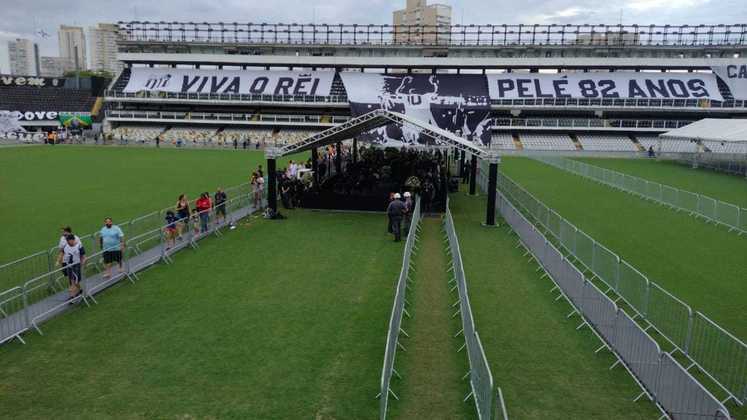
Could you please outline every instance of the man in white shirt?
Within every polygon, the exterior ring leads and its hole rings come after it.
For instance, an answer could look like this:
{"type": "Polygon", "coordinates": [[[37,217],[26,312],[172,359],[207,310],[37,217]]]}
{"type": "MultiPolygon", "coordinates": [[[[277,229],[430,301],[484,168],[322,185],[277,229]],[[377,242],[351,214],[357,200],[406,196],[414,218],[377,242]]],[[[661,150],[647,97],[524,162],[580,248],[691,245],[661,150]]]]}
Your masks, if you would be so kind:
{"type": "Polygon", "coordinates": [[[298,168],[296,163],[292,160],[289,163],[289,167],[290,175],[291,179],[295,179],[297,175],[297,170],[298,168]]]}
{"type": "Polygon", "coordinates": [[[73,234],[72,231],[71,227],[67,226],[62,228],[62,234],[59,240],[58,245],[59,254],[62,255],[63,251],[63,248],[67,245],[67,241],[66,238],[69,234],[74,236],[76,243],[80,243],[80,238],[76,235],[73,234]]]}
{"type": "Polygon", "coordinates": [[[65,237],[66,243],[62,249],[58,260],[58,264],[64,267],[63,271],[69,280],[69,299],[72,300],[82,294],[80,283],[82,279],[82,274],[81,267],[85,264],[86,258],[85,249],[73,234],[69,234],[65,237]]]}

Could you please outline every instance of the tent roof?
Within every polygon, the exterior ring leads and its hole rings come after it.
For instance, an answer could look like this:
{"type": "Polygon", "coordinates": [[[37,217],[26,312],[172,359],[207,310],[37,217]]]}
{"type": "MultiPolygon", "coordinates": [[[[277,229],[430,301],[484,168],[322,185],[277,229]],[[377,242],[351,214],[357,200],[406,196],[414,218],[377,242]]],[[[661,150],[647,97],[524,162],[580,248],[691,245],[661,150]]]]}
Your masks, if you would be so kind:
{"type": "Polygon", "coordinates": [[[424,134],[445,144],[476,155],[481,159],[487,159],[494,158],[493,154],[486,151],[471,142],[448,131],[406,115],[382,109],[378,109],[351,119],[346,122],[315,134],[294,144],[273,150],[267,150],[268,157],[280,157],[336,143],[353,137],[358,134],[389,124],[394,123],[399,125],[410,124],[420,127],[424,134]]]}
{"type": "Polygon", "coordinates": [[[661,135],[664,138],[680,138],[696,140],[705,140],[723,142],[743,142],[747,143],[747,119],[704,119],[678,129],[670,131],[661,135]]]}

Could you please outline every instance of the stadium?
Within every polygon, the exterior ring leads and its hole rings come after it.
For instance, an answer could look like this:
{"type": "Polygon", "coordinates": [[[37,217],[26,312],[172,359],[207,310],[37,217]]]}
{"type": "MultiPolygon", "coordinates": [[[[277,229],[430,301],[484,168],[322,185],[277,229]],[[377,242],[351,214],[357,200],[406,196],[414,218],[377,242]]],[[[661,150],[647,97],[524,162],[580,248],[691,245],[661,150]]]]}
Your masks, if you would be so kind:
{"type": "Polygon", "coordinates": [[[747,25],[435,25],[211,23],[129,21],[118,23],[118,58],[125,66],[113,79],[0,75],[0,181],[6,244],[0,251],[0,416],[11,418],[470,418],[747,419],[747,25]],[[107,217],[123,231],[113,248],[108,243],[107,217]]]}

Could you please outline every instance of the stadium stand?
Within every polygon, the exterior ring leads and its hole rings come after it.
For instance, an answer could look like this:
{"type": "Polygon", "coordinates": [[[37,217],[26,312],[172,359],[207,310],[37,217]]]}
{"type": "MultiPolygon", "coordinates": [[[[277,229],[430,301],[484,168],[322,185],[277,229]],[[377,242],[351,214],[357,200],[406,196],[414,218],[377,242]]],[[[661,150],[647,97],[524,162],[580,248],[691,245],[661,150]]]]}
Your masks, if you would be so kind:
{"type": "Polygon", "coordinates": [[[127,140],[128,142],[143,143],[148,143],[155,141],[156,137],[164,131],[164,127],[142,126],[137,126],[117,127],[111,131],[112,140],[127,140]]]}
{"type": "Polygon", "coordinates": [[[638,150],[637,148],[630,138],[625,135],[602,135],[580,134],[576,136],[584,150],[593,151],[633,152],[638,150]]]}
{"type": "Polygon", "coordinates": [[[709,151],[714,153],[735,154],[747,154],[747,143],[722,142],[710,141],[703,141],[702,143],[706,151],[709,151]]]}
{"type": "Polygon", "coordinates": [[[535,134],[523,133],[519,135],[522,144],[526,150],[532,150],[563,151],[575,151],[576,147],[570,137],[566,134],[535,134]]]}
{"type": "Polygon", "coordinates": [[[155,144],[155,140],[159,136],[162,145],[185,145],[208,147],[233,147],[234,139],[239,147],[245,142],[251,145],[259,144],[262,148],[269,145],[276,146],[282,146],[295,143],[316,133],[312,130],[290,129],[285,130],[265,128],[246,128],[242,129],[230,128],[221,129],[213,127],[209,128],[182,127],[170,128],[163,126],[151,126],[129,125],[115,128],[110,131],[112,141],[123,141],[136,144],[155,144]]]}
{"type": "Polygon", "coordinates": [[[697,143],[687,140],[677,140],[661,139],[659,137],[653,136],[636,136],[639,142],[647,151],[651,146],[656,152],[673,153],[693,153],[698,151],[698,147],[697,143]],[[661,148],[659,148],[660,139],[661,140],[661,148]]]}
{"type": "Polygon", "coordinates": [[[161,136],[161,141],[167,143],[178,143],[179,141],[193,144],[198,143],[204,144],[210,141],[212,137],[216,132],[217,128],[206,128],[191,127],[187,128],[173,128],[164,132],[161,136]]]}
{"type": "Polygon", "coordinates": [[[3,87],[0,93],[0,109],[27,111],[83,112],[91,112],[97,98],[91,94],[90,90],[80,89],[59,89],[24,87],[14,87],[3,87]]]}
{"type": "Polygon", "coordinates": [[[491,148],[495,148],[507,150],[515,150],[516,146],[514,142],[512,134],[507,132],[500,132],[498,133],[493,133],[491,140],[491,148]]]}

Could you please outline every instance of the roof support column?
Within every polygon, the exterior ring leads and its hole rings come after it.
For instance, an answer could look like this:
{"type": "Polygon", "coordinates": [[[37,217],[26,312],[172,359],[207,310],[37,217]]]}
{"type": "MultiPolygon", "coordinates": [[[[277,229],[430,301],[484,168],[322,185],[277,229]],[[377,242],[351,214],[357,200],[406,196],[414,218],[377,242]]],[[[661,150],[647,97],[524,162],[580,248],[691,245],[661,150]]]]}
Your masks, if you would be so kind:
{"type": "Polygon", "coordinates": [[[319,164],[318,160],[319,158],[318,154],[318,150],[315,146],[311,149],[312,163],[312,168],[314,180],[314,184],[317,188],[319,184],[319,164]]]}
{"type": "Polygon", "coordinates": [[[342,145],[341,141],[336,143],[335,164],[335,168],[336,172],[335,173],[336,175],[341,174],[342,170],[342,145]]]}
{"type": "Polygon", "coordinates": [[[489,164],[488,184],[487,191],[488,195],[485,226],[496,226],[496,210],[497,188],[497,180],[498,166],[500,159],[498,155],[491,155],[487,160],[489,164]]]}
{"type": "Polygon", "coordinates": [[[458,152],[460,153],[459,159],[458,174],[460,178],[464,178],[464,167],[466,155],[465,151],[462,150],[458,152]]]}
{"type": "Polygon", "coordinates": [[[267,160],[267,173],[268,177],[267,186],[267,194],[268,206],[271,211],[271,218],[275,218],[277,214],[277,175],[276,162],[277,154],[276,149],[272,148],[267,150],[265,155],[267,160]]]}
{"type": "Polygon", "coordinates": [[[473,154],[471,156],[471,161],[469,179],[470,183],[469,184],[469,195],[473,196],[476,195],[476,185],[477,163],[477,155],[473,154]]]}

